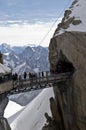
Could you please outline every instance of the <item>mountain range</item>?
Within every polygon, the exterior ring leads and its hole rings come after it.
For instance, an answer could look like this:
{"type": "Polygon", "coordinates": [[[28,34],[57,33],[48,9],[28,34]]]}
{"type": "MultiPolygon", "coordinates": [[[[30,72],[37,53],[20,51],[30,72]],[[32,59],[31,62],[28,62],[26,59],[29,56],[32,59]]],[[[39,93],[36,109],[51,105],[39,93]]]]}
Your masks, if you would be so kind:
{"type": "Polygon", "coordinates": [[[28,46],[30,45],[24,46],[15,46],[11,47],[11,46],[5,43],[2,43],[0,46],[0,50],[3,55],[3,60],[4,64],[11,68],[13,71],[14,74],[15,72],[20,74],[24,72],[24,71],[28,72],[43,71],[49,71],[49,67],[48,54],[48,49],[47,47],[37,46],[28,46]]]}

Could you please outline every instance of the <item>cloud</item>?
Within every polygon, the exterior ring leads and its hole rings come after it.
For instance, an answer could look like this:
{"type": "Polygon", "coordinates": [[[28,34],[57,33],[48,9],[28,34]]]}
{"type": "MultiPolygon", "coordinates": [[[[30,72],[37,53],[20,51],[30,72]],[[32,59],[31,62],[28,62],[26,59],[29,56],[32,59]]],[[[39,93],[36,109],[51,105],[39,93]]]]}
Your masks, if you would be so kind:
{"type": "MultiPolygon", "coordinates": [[[[39,45],[39,44],[43,46],[48,46],[50,41],[50,39],[52,36],[57,26],[58,22],[55,24],[45,39],[44,36],[45,38],[45,36],[53,24],[53,22],[46,22],[48,23],[42,22],[38,22],[34,24],[31,24],[27,23],[27,21],[22,24],[18,24],[17,22],[19,21],[16,21],[15,24],[11,24],[10,26],[6,27],[2,26],[4,27],[0,27],[0,43],[4,43],[3,42],[7,43],[11,45],[15,45],[20,46],[20,45],[22,46],[28,44],[32,44],[39,45]],[[43,39],[44,38],[44,41],[43,39]]],[[[13,21],[8,21],[11,23],[13,23],[13,21]]]]}
{"type": "MultiPolygon", "coordinates": [[[[50,20],[52,18],[56,18],[57,16],[58,9],[57,7],[55,8],[53,7],[52,9],[50,5],[52,4],[49,4],[53,2],[51,2],[49,3],[47,7],[47,3],[45,3],[45,2],[41,0],[42,1],[38,0],[30,0],[32,1],[28,0],[1,0],[0,3],[0,20],[25,20],[34,21],[35,18],[36,20],[36,18],[42,21],[42,20],[46,20],[46,19],[50,20]]],[[[54,4],[56,5],[55,2],[54,4]]]]}

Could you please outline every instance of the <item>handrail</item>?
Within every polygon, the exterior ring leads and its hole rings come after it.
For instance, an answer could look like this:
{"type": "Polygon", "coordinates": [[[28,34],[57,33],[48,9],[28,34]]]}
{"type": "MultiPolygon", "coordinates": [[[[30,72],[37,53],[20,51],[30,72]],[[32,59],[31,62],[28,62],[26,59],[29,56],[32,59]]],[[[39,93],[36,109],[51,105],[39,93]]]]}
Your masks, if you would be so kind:
{"type": "Polygon", "coordinates": [[[36,83],[49,82],[57,80],[58,82],[58,80],[62,81],[60,80],[64,80],[68,78],[70,78],[68,77],[72,74],[69,72],[65,73],[57,74],[46,76],[45,76],[37,78],[37,77],[26,79],[20,79],[19,81],[19,79],[13,82],[14,84],[14,88],[15,88],[17,84],[19,86],[21,83],[22,81],[22,85],[24,83],[32,84],[36,83]]]}
{"type": "Polygon", "coordinates": [[[0,84],[0,94],[3,93],[7,92],[11,92],[13,90],[22,88],[26,87],[27,88],[31,86],[33,89],[33,86],[37,85],[41,85],[40,86],[44,84],[47,84],[59,82],[67,80],[72,74],[72,72],[66,72],[66,73],[52,74],[40,77],[29,78],[23,79],[12,80],[12,79],[3,83],[0,84]],[[7,86],[8,83],[11,83],[11,86],[10,84],[7,86]],[[7,88],[4,88],[5,87],[7,88]]]}

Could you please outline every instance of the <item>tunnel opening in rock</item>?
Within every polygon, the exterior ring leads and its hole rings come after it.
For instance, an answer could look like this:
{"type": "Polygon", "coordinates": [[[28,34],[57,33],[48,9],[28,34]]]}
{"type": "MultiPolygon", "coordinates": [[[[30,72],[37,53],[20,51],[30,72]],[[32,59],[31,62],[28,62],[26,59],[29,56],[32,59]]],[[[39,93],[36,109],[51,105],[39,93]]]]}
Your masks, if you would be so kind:
{"type": "Polygon", "coordinates": [[[74,68],[72,63],[71,62],[63,61],[58,61],[57,65],[56,66],[56,72],[59,73],[74,72],[74,68]]]}
{"type": "Polygon", "coordinates": [[[72,73],[75,71],[75,67],[74,67],[72,62],[68,60],[68,59],[63,53],[61,49],[58,55],[58,59],[54,69],[53,68],[52,73],[57,73],[55,74],[61,73],[73,72],[72,73]]]}

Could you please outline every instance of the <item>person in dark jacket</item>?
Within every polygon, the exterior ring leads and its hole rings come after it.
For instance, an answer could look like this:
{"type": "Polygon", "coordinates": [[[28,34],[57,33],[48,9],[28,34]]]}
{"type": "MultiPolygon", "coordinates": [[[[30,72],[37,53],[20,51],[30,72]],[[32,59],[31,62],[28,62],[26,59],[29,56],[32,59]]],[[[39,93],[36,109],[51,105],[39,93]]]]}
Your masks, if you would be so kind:
{"type": "Polygon", "coordinates": [[[25,73],[24,71],[24,79],[26,79],[27,75],[26,71],[25,73]]]}

